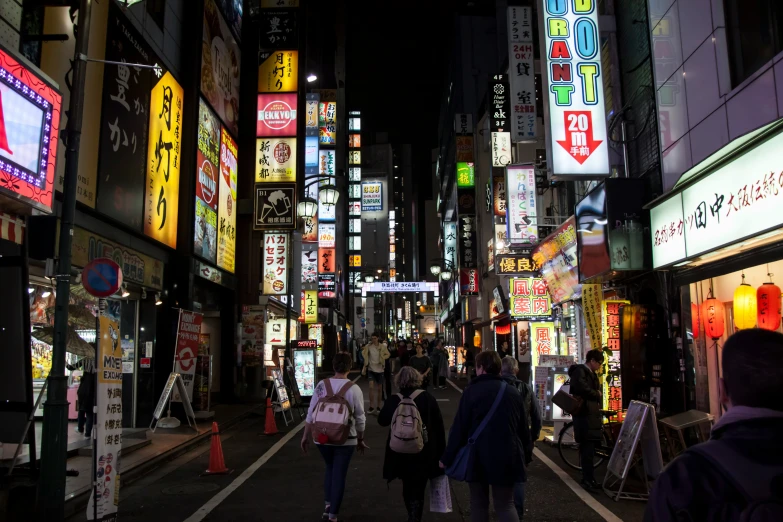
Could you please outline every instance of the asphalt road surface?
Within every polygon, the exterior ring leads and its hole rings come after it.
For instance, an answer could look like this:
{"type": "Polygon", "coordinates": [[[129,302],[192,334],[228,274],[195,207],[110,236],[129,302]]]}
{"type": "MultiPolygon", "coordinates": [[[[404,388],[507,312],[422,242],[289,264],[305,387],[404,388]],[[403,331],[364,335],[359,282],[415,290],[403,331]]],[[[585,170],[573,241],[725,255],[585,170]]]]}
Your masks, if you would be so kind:
{"type": "MultiPolygon", "coordinates": [[[[223,452],[227,466],[233,470],[229,475],[202,476],[209,463],[209,444],[200,446],[122,489],[119,516],[123,522],[228,522],[232,521],[299,522],[320,520],[323,505],[322,490],[323,464],[319,453],[313,447],[307,457],[302,455],[299,446],[303,423],[295,412],[295,421],[287,427],[277,415],[278,436],[264,436],[264,417],[249,418],[221,435],[223,452]]],[[[547,521],[636,521],[642,519],[644,504],[628,501],[614,502],[602,493],[589,493],[578,487],[578,474],[565,469],[555,449],[539,443],[534,460],[530,467],[524,520],[547,521]]],[[[354,455],[348,475],[346,493],[341,511],[341,521],[401,522],[407,519],[399,480],[387,485],[381,476],[387,428],[379,427],[374,416],[369,418],[365,438],[370,448],[364,456],[354,455]]],[[[468,485],[452,481],[453,512],[448,514],[431,514],[425,509],[425,521],[470,521],[468,485]]],[[[454,417],[461,394],[459,390],[465,381],[444,389],[431,391],[439,403],[448,429],[454,417]]],[[[367,381],[363,378],[358,381],[367,400],[367,381]]],[[[70,521],[86,520],[85,515],[78,515],[70,521]]]]}

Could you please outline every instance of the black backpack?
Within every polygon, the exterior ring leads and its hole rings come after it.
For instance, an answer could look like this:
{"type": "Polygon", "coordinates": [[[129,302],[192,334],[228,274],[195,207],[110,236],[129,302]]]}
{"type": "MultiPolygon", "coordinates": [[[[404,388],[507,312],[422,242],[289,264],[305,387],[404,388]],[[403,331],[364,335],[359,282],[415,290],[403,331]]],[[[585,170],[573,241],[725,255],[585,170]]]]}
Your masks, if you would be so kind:
{"type": "Polygon", "coordinates": [[[783,521],[783,499],[775,496],[772,487],[773,483],[783,480],[783,470],[775,466],[766,466],[762,463],[751,460],[735,450],[728,444],[719,440],[712,440],[692,447],[688,451],[699,455],[709,461],[734,487],[745,498],[746,504],[740,515],[739,522],[758,522],[783,521]]]}

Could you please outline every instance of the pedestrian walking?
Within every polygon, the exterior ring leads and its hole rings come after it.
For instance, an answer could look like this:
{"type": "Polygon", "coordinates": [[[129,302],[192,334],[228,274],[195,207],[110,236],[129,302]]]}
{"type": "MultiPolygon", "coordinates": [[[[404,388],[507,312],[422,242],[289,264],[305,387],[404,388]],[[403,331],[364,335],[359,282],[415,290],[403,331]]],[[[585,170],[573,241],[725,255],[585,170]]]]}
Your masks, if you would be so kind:
{"type": "Polygon", "coordinates": [[[439,389],[442,385],[442,381],[440,371],[440,362],[442,354],[440,347],[439,339],[435,338],[430,345],[431,349],[430,359],[432,363],[432,377],[433,389],[439,389]]]}
{"type": "Polygon", "coordinates": [[[426,391],[421,389],[422,375],[414,368],[409,366],[401,369],[395,377],[395,383],[400,391],[389,399],[384,405],[378,419],[380,426],[393,426],[387,439],[383,471],[383,477],[389,482],[398,478],[402,480],[403,490],[403,497],[408,514],[408,522],[418,522],[422,520],[426,485],[429,480],[444,474],[439,465],[439,459],[446,446],[445,429],[441,412],[435,398],[426,391]],[[392,444],[392,437],[405,428],[404,420],[414,418],[417,412],[420,418],[419,426],[407,424],[414,432],[414,436],[399,436],[392,444]],[[408,450],[404,441],[418,438],[422,439],[418,446],[408,450]],[[400,407],[403,399],[412,399],[414,404],[404,410],[400,407]]]}
{"type": "Polygon", "coordinates": [[[362,375],[367,375],[369,383],[369,397],[370,405],[367,414],[373,414],[380,410],[381,397],[384,378],[385,361],[391,356],[385,344],[379,342],[379,334],[373,333],[371,337],[371,342],[364,346],[362,352],[364,361],[364,365],[362,371],[362,375]]]}
{"type": "Polygon", "coordinates": [[[427,355],[422,344],[418,343],[415,346],[416,354],[410,358],[409,365],[418,371],[422,377],[422,382],[421,386],[425,391],[428,387],[433,365],[430,359],[427,355]]]}
{"type": "MultiPolygon", "coordinates": [[[[502,359],[501,370],[501,376],[508,384],[516,388],[522,397],[525,410],[526,418],[527,423],[530,429],[530,438],[531,448],[535,448],[535,443],[539,438],[542,425],[541,414],[538,402],[534,396],[532,388],[529,384],[518,379],[519,367],[517,361],[511,356],[507,356],[502,359]]],[[[514,504],[521,521],[524,515],[525,482],[519,482],[514,485],[514,504]]]]}
{"type": "Polygon", "coordinates": [[[719,380],[720,400],[726,411],[712,429],[709,441],[689,448],[668,465],[656,480],[646,508],[645,522],[680,521],[783,521],[783,404],[780,399],[783,394],[783,334],[761,329],[747,329],[735,333],[723,344],[722,359],[723,378],[719,380]]]}
{"type": "Polygon", "coordinates": [[[492,350],[479,353],[475,359],[477,376],[465,389],[460,401],[457,413],[449,434],[447,447],[441,460],[443,467],[453,475],[459,474],[469,484],[470,496],[471,522],[489,522],[489,496],[491,487],[494,509],[500,522],[518,521],[513,499],[514,484],[527,481],[526,466],[532,459],[532,446],[522,397],[514,386],[510,386],[500,377],[501,361],[497,353],[492,350]]]}
{"type": "Polygon", "coordinates": [[[476,349],[473,347],[472,342],[469,341],[466,345],[464,349],[464,362],[463,366],[465,370],[466,376],[469,382],[471,381],[475,373],[475,367],[476,349]]]}
{"type": "Polygon", "coordinates": [[[415,350],[414,352],[413,344],[409,342],[403,342],[402,352],[400,356],[402,366],[408,366],[410,362],[411,357],[415,356],[415,350]]]}
{"type": "Polygon", "coordinates": [[[322,520],[336,522],[344,493],[348,467],[355,450],[362,456],[368,447],[363,441],[366,421],[363,395],[360,388],[347,377],[353,363],[348,353],[337,353],[333,360],[334,377],[323,380],[316,386],[307,415],[304,432],[300,445],[303,453],[307,455],[311,439],[317,446],[326,464],[324,483],[324,495],[325,505],[322,520]],[[326,404],[334,404],[337,408],[326,408],[326,404]]]}
{"type": "Polygon", "coordinates": [[[95,358],[88,357],[80,360],[74,365],[65,365],[69,371],[81,370],[82,373],[77,391],[77,405],[78,407],[76,431],[83,434],[86,438],[90,438],[94,422],[94,410],[96,387],[96,375],[95,358]]]}
{"type": "Polygon", "coordinates": [[[568,371],[571,395],[582,398],[584,402],[579,411],[572,415],[575,441],[579,444],[580,464],[582,472],[581,485],[587,489],[596,489],[600,486],[595,480],[594,473],[595,445],[601,441],[602,431],[602,420],[600,411],[602,402],[602,395],[596,373],[603,363],[604,357],[601,350],[594,349],[587,352],[585,364],[576,364],[571,366],[568,371]]]}

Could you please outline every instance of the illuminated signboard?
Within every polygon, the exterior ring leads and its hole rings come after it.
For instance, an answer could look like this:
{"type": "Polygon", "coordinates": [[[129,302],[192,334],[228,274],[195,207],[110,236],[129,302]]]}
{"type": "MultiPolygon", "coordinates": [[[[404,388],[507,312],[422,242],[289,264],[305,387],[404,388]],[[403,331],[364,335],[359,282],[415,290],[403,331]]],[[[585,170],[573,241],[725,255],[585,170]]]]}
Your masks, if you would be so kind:
{"type": "Polygon", "coordinates": [[[297,106],[297,96],[294,92],[289,94],[259,94],[257,101],[257,137],[278,136],[296,136],[297,106]]]}
{"type": "Polygon", "coordinates": [[[457,162],[457,186],[461,188],[469,188],[475,186],[475,175],[474,164],[469,162],[457,162]]]}
{"type": "Polygon", "coordinates": [[[217,265],[226,270],[233,273],[235,269],[235,255],[237,196],[237,169],[238,163],[237,144],[223,127],[221,133],[220,158],[220,179],[218,219],[217,265]]]}
{"type": "Polygon", "coordinates": [[[522,142],[536,140],[536,122],[537,118],[533,36],[532,23],[532,7],[508,6],[507,11],[509,46],[509,81],[511,93],[511,133],[513,142],[522,142]]]}
{"type": "Polygon", "coordinates": [[[0,47],[0,124],[0,191],[47,213],[52,212],[52,205],[62,99],[61,95],[39,75],[21,64],[0,47]]]}
{"type": "Polygon", "coordinates": [[[531,165],[526,166],[507,166],[506,171],[506,181],[505,185],[507,200],[506,212],[507,218],[507,230],[509,242],[513,245],[520,245],[536,243],[538,239],[537,212],[537,195],[535,175],[535,168],[531,165]]]}
{"type": "Polygon", "coordinates": [[[303,292],[304,296],[304,307],[303,311],[305,324],[312,324],[317,322],[318,318],[318,292],[315,290],[306,290],[303,292]]]}
{"type": "Polygon", "coordinates": [[[382,182],[364,182],[361,184],[362,192],[362,211],[383,211],[382,188],[382,182]]]}
{"type": "Polygon", "coordinates": [[[286,51],[274,51],[262,62],[258,69],[258,92],[296,92],[298,84],[298,51],[294,50],[288,50],[286,51]]]}
{"type": "Polygon", "coordinates": [[[566,0],[542,0],[540,5],[545,31],[546,69],[549,104],[550,148],[552,159],[549,163],[555,176],[592,178],[610,175],[603,81],[598,23],[597,0],[583,0],[570,2],[566,0]]]}
{"type": "Polygon", "coordinates": [[[296,162],[297,138],[257,138],[256,143],[256,155],[255,182],[296,182],[296,162]]]}
{"type": "Polygon", "coordinates": [[[179,199],[179,172],[181,161],[181,130],[184,90],[168,71],[152,89],[149,113],[149,136],[147,156],[147,169],[144,217],[144,234],[172,248],[176,248],[179,199]]]}
{"type": "Polygon", "coordinates": [[[576,223],[573,215],[552,234],[534,248],[533,258],[547,284],[553,304],[557,304],[574,299],[579,299],[582,293],[578,278],[576,223]]]}
{"type": "Polygon", "coordinates": [[[450,266],[451,267],[456,267],[457,253],[456,255],[457,245],[457,222],[446,222],[443,227],[444,233],[444,257],[450,266]]]}
{"type": "Polygon", "coordinates": [[[204,100],[200,100],[199,109],[197,161],[196,201],[196,213],[194,235],[194,253],[213,263],[216,263],[217,247],[217,210],[219,202],[218,191],[219,187],[220,165],[219,157],[221,128],[218,118],[214,115],[204,100]]]}
{"type": "Polygon", "coordinates": [[[319,248],[334,248],[336,240],[336,224],[332,223],[320,223],[318,226],[318,233],[319,231],[318,240],[319,248]]]}
{"type": "Polygon", "coordinates": [[[263,295],[287,295],[287,282],[288,260],[288,235],[284,233],[265,233],[262,249],[263,281],[263,295]]]}
{"type": "Polygon", "coordinates": [[[522,318],[539,318],[551,316],[551,301],[546,282],[541,278],[534,278],[516,278],[510,279],[510,313],[513,317],[522,318]]]}

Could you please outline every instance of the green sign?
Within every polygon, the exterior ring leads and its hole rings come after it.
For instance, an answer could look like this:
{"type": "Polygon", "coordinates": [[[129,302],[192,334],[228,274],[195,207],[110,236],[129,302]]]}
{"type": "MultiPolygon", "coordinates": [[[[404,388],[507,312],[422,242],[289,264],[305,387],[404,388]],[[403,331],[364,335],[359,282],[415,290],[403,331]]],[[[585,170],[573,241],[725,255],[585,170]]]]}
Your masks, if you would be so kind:
{"type": "Polygon", "coordinates": [[[457,184],[458,188],[469,188],[475,186],[475,178],[474,163],[470,162],[457,162],[457,184]]]}

